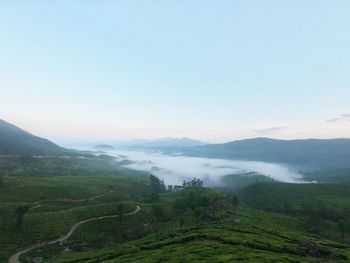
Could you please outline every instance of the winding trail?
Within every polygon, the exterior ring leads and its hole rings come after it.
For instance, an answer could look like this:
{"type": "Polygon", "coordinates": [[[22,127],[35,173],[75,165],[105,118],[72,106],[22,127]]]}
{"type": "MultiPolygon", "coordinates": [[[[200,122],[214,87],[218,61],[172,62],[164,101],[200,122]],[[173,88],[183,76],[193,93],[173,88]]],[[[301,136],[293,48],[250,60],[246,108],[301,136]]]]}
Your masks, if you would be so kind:
{"type": "MultiPolygon", "coordinates": [[[[17,252],[10,257],[8,262],[11,263],[22,263],[19,259],[21,255],[26,253],[34,249],[42,247],[49,244],[61,243],[70,238],[71,236],[77,228],[81,225],[92,221],[104,219],[109,218],[116,218],[120,216],[118,215],[110,215],[108,216],[103,216],[86,219],[77,223],[73,225],[67,233],[58,238],[51,241],[49,241],[33,245],[27,248],[17,252]]],[[[128,216],[133,215],[137,213],[141,210],[141,206],[137,205],[135,210],[129,213],[123,214],[123,216],[128,216]]]]}

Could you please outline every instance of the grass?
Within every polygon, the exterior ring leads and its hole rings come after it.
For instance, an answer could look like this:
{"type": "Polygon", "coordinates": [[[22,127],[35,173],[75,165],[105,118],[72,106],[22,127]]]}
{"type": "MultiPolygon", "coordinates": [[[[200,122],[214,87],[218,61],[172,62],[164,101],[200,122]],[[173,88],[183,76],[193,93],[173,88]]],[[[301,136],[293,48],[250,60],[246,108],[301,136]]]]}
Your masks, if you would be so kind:
{"type": "Polygon", "coordinates": [[[121,167],[119,163],[112,157],[105,155],[96,156],[89,154],[77,154],[69,155],[67,159],[62,155],[61,158],[55,157],[47,157],[37,158],[28,156],[16,157],[16,156],[4,158],[0,158],[0,176],[16,176],[39,177],[68,176],[104,176],[119,175],[124,176],[127,174],[137,174],[137,172],[121,167]]]}
{"type": "Polygon", "coordinates": [[[85,219],[120,213],[119,205],[123,203],[123,213],[134,211],[136,203],[142,207],[141,211],[135,215],[97,220],[79,226],[71,237],[62,244],[52,244],[30,251],[20,257],[23,262],[31,262],[34,258],[43,257],[45,262],[54,263],[174,262],[350,262],[349,233],[345,235],[344,245],[340,241],[338,224],[350,207],[350,194],[347,184],[286,184],[274,182],[257,174],[252,174],[246,178],[242,175],[234,178],[230,176],[225,177],[227,188],[224,193],[204,187],[190,187],[178,192],[162,192],[150,203],[151,186],[145,174],[116,172],[109,176],[100,170],[100,174],[96,176],[70,176],[62,174],[58,176],[17,176],[13,174],[3,177],[0,193],[0,262],[7,262],[8,258],[15,250],[33,244],[54,239],[67,232],[73,224],[85,219]],[[16,226],[16,208],[24,205],[32,207],[25,215],[21,226],[16,226]],[[243,187],[248,184],[243,190],[239,191],[240,205],[233,207],[231,191],[237,182],[243,187]],[[315,227],[317,221],[319,232],[310,228],[310,223],[315,227]]]}
{"type": "Polygon", "coordinates": [[[244,188],[245,187],[258,182],[271,182],[275,181],[271,178],[267,176],[254,172],[247,172],[249,173],[235,174],[231,174],[223,176],[220,178],[221,182],[220,186],[215,187],[220,191],[231,193],[234,193],[244,188]]]}
{"type": "Polygon", "coordinates": [[[239,195],[242,201],[251,206],[258,209],[262,209],[266,211],[282,213],[295,216],[302,220],[306,229],[311,232],[337,241],[341,241],[341,233],[339,224],[342,222],[345,227],[344,232],[344,241],[350,242],[350,193],[348,184],[290,184],[273,182],[275,183],[260,183],[252,185],[240,191],[239,195]]]}
{"type": "Polygon", "coordinates": [[[348,185],[350,178],[350,167],[346,169],[331,170],[325,171],[318,171],[306,173],[304,173],[304,178],[305,180],[314,181],[325,183],[347,183],[348,185]]]}
{"type": "MultiPolygon", "coordinates": [[[[143,198],[144,192],[147,191],[147,177],[140,175],[133,176],[104,176],[92,177],[88,176],[80,177],[71,177],[67,176],[55,177],[5,177],[5,187],[2,187],[0,193],[0,262],[6,262],[10,252],[13,252],[15,249],[46,240],[50,240],[66,232],[72,224],[81,220],[93,217],[113,214],[117,214],[117,206],[120,201],[137,201],[143,198]],[[18,206],[25,205],[35,206],[37,201],[41,202],[39,207],[31,210],[24,216],[23,222],[20,227],[16,226],[16,215],[15,211],[18,206]],[[57,201],[51,201],[49,200],[62,199],[78,200],[77,202],[57,201]],[[98,196],[98,198],[91,200],[89,198],[98,196]]],[[[126,206],[125,209],[130,209],[130,206],[126,206]]]]}
{"type": "Polygon", "coordinates": [[[237,261],[248,262],[328,262],[333,259],[338,262],[346,262],[350,252],[348,247],[322,239],[317,239],[318,248],[323,255],[319,257],[310,256],[300,244],[304,240],[315,241],[315,238],[298,231],[294,228],[303,229],[299,221],[292,217],[264,212],[244,207],[240,207],[237,212],[237,216],[241,219],[242,224],[234,224],[230,221],[214,222],[202,222],[198,224],[188,224],[182,228],[176,228],[172,225],[165,223],[160,236],[150,235],[140,239],[103,249],[80,253],[71,252],[49,262],[54,263],[71,263],[75,262],[88,263],[137,262],[233,262],[237,261]],[[291,223],[285,223],[290,219],[291,223]]]}

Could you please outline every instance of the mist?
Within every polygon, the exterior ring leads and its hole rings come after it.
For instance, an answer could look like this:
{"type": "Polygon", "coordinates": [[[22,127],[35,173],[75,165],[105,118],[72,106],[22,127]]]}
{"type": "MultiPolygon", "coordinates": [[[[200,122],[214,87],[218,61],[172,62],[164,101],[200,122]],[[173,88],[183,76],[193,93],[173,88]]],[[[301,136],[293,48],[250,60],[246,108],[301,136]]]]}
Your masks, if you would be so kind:
{"type": "Polygon", "coordinates": [[[127,150],[112,150],[106,152],[110,155],[116,157],[118,161],[123,161],[128,160],[132,162],[122,166],[136,170],[149,172],[164,180],[165,184],[181,185],[184,180],[188,180],[194,178],[198,178],[204,181],[205,185],[210,186],[221,186],[221,176],[231,174],[238,174],[252,172],[256,172],[272,178],[273,179],[284,182],[300,182],[302,176],[288,167],[280,164],[276,164],[251,161],[242,161],[218,159],[191,157],[180,155],[166,155],[159,152],[133,151],[127,150]]]}

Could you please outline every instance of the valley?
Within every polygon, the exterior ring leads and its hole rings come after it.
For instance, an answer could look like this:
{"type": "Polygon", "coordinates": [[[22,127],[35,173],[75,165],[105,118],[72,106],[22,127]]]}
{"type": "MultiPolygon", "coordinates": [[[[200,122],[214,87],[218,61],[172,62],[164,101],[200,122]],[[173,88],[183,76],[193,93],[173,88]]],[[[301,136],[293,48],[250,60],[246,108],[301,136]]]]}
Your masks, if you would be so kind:
{"type": "Polygon", "coordinates": [[[0,263],[350,263],[350,0],[279,1],[275,0],[136,1],[36,0],[0,0],[0,263]]]}
{"type": "Polygon", "coordinates": [[[0,262],[18,263],[109,262],[198,262],[202,261],[219,262],[243,261],[249,262],[347,262],[350,258],[350,206],[349,183],[347,170],[297,172],[286,165],[254,161],[247,161],[162,154],[154,150],[120,150],[104,146],[104,152],[65,150],[61,153],[38,155],[16,155],[6,151],[0,161],[0,262]]]}

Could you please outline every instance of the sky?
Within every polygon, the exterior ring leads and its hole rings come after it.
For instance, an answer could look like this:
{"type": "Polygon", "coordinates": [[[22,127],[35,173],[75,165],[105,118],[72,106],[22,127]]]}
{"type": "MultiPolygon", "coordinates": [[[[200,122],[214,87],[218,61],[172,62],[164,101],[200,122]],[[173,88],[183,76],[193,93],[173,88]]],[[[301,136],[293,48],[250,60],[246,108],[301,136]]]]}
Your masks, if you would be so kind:
{"type": "Polygon", "coordinates": [[[210,142],[221,142],[244,138],[265,137],[286,139],[350,137],[350,0],[292,0],[286,1],[254,0],[172,0],[159,1],[148,0],[102,1],[76,0],[30,0],[24,1],[0,0],[0,118],[38,135],[60,142],[71,141],[96,141],[127,140],[137,138],[180,137],[190,137],[210,142]]]}

